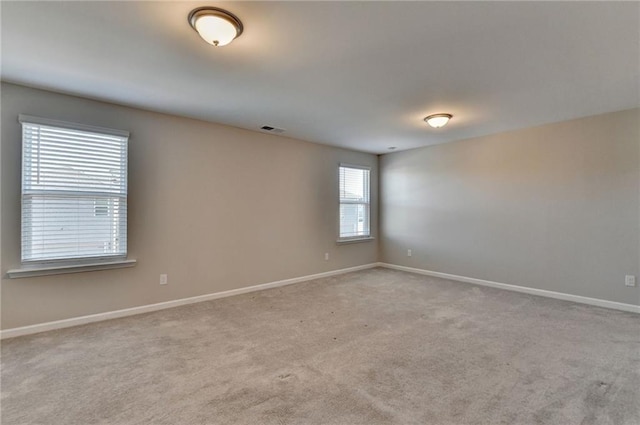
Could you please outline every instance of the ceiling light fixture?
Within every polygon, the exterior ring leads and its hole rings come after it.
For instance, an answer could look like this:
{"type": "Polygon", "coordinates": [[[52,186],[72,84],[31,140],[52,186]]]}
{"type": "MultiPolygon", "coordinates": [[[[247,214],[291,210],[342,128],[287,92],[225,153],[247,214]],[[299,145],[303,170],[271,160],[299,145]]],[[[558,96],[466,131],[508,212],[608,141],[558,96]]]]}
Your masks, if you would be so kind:
{"type": "Polygon", "coordinates": [[[188,20],[192,28],[208,43],[215,46],[223,46],[228,44],[241,35],[243,31],[243,24],[235,15],[225,10],[214,7],[200,7],[191,11],[188,17],[188,20]]]}
{"type": "Polygon", "coordinates": [[[439,128],[445,126],[452,117],[452,114],[442,113],[437,114],[433,114],[428,116],[423,120],[426,122],[433,128],[439,128]]]}

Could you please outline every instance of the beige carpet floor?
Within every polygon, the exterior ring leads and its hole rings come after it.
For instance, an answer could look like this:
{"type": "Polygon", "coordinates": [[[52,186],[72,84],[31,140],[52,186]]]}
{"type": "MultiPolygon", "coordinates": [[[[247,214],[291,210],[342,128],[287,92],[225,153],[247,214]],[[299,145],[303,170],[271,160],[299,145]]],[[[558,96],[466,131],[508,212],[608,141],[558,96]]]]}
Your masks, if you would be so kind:
{"type": "Polygon", "coordinates": [[[384,269],[370,270],[132,317],[6,340],[1,345],[1,425],[26,424],[68,425],[111,424],[427,424],[460,425],[469,424],[640,425],[640,319],[637,315],[384,269]]]}

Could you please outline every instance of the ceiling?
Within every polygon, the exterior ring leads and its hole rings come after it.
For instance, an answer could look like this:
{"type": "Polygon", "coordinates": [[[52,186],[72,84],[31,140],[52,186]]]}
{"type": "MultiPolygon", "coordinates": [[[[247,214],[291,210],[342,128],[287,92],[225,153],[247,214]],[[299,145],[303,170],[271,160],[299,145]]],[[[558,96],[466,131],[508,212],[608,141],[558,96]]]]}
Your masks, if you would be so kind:
{"type": "Polygon", "coordinates": [[[401,150],[640,106],[640,2],[283,2],[5,2],[1,3],[1,78],[6,81],[255,130],[265,124],[286,129],[284,136],[375,153],[385,153],[391,145],[401,150]],[[244,22],[244,34],[227,47],[215,48],[203,42],[187,23],[187,15],[193,8],[205,5],[227,8],[244,22]],[[448,112],[455,116],[443,129],[431,129],[422,120],[427,114],[448,112]]]}

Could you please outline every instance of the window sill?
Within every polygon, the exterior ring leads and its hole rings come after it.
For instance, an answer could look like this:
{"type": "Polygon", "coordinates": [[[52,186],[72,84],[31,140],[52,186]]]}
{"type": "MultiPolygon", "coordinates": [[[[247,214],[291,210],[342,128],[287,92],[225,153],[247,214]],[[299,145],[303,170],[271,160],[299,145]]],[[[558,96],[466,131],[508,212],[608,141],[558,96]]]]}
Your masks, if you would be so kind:
{"type": "Polygon", "coordinates": [[[47,265],[29,266],[17,269],[8,270],[7,274],[9,278],[23,278],[41,276],[63,274],[85,272],[110,269],[131,267],[136,266],[137,260],[133,259],[128,259],[124,260],[117,260],[97,262],[76,264],[60,265],[47,265]]]}
{"type": "Polygon", "coordinates": [[[370,237],[363,237],[359,238],[343,239],[338,239],[336,242],[338,245],[356,243],[371,241],[375,239],[376,238],[370,237]]]}

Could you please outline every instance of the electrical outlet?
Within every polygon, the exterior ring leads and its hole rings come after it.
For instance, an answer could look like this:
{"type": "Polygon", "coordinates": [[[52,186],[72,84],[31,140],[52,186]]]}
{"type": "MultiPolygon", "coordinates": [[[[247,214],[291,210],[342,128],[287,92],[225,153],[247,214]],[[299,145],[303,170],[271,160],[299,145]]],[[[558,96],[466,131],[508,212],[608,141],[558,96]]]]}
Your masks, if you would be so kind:
{"type": "Polygon", "coordinates": [[[412,257],[412,251],[413,250],[409,249],[407,251],[407,257],[412,257]]]}
{"type": "Polygon", "coordinates": [[[625,285],[629,287],[635,287],[636,285],[636,277],[633,275],[626,275],[625,278],[625,285]]]}
{"type": "Polygon", "coordinates": [[[329,259],[329,253],[325,253],[324,256],[325,261],[328,261],[329,259]]]}
{"type": "Polygon", "coordinates": [[[166,274],[160,274],[160,285],[164,285],[168,284],[168,275],[166,274]]]}

